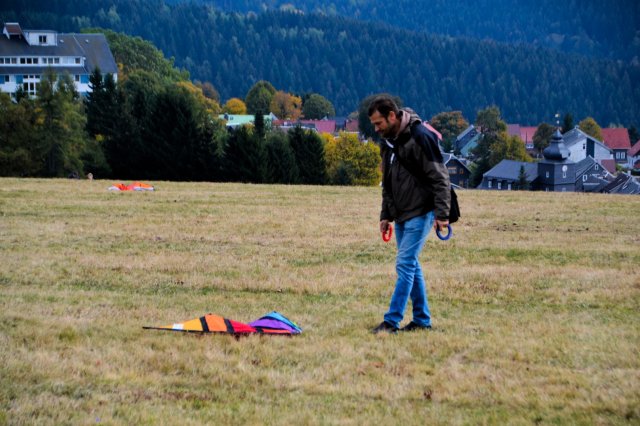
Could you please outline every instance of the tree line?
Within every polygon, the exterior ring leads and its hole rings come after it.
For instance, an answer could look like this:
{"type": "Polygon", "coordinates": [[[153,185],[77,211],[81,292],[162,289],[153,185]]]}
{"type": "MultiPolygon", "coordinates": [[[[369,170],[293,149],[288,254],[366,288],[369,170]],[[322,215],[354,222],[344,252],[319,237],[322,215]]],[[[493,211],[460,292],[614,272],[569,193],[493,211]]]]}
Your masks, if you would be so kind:
{"type": "Polygon", "coordinates": [[[224,120],[217,118],[221,108],[216,99],[205,96],[206,86],[192,83],[187,73],[178,71],[150,42],[107,31],[107,37],[122,71],[116,80],[112,74],[103,75],[97,68],[90,77],[91,90],[85,99],[77,93],[72,78],[67,74],[56,75],[50,68],[41,78],[36,97],[30,97],[20,88],[13,99],[7,93],[0,93],[0,176],[76,177],[89,172],[98,178],[168,180],[179,181],[231,181],[256,183],[374,185],[379,182],[379,148],[375,143],[362,143],[356,135],[342,133],[336,138],[298,127],[285,132],[269,126],[263,118],[269,105],[272,97],[278,92],[268,82],[260,82],[251,89],[245,99],[249,108],[255,110],[254,125],[228,129],[224,120]]]}
{"type": "MultiPolygon", "coordinates": [[[[604,124],[636,125],[640,109],[640,67],[621,62],[594,59],[537,47],[441,36],[348,19],[338,15],[301,14],[290,11],[268,11],[245,14],[223,12],[208,3],[181,2],[171,6],[160,0],[139,1],[135,0],[51,1],[33,0],[28,8],[8,1],[3,17],[14,19],[36,28],[51,27],[61,30],[76,31],[84,27],[97,26],[140,36],[151,41],[164,52],[174,57],[176,65],[187,70],[193,78],[213,85],[224,100],[246,91],[259,80],[265,80],[294,94],[321,93],[334,105],[337,115],[347,115],[356,109],[359,101],[372,93],[385,92],[397,94],[422,115],[429,116],[441,111],[461,110],[468,117],[488,105],[497,105],[507,121],[530,125],[549,119],[556,113],[570,111],[579,116],[592,116],[604,124]]],[[[375,3],[379,14],[386,7],[375,3]]]]}

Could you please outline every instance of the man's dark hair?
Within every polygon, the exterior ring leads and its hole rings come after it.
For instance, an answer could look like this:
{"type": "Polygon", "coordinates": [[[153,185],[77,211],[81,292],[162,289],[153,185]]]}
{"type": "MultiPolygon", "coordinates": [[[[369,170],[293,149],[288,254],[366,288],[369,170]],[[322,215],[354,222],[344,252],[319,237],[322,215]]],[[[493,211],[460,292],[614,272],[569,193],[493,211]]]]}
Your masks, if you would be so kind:
{"type": "Polygon", "coordinates": [[[388,118],[390,112],[394,112],[396,116],[400,113],[397,105],[393,99],[389,96],[383,95],[377,97],[373,99],[369,106],[368,111],[368,116],[371,117],[377,110],[384,118],[388,118]]]}

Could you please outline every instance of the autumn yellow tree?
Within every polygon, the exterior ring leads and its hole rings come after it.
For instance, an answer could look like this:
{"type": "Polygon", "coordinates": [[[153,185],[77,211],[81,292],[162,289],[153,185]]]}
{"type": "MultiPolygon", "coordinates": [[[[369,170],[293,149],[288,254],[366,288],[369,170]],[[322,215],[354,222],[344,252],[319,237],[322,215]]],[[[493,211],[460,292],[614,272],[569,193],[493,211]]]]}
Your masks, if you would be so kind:
{"type": "Polygon", "coordinates": [[[245,103],[241,99],[237,98],[231,98],[223,105],[223,112],[228,114],[232,114],[243,115],[247,113],[247,108],[245,103]]]}
{"type": "Polygon", "coordinates": [[[591,136],[600,141],[604,140],[603,139],[601,128],[595,120],[591,117],[588,117],[579,122],[578,127],[585,133],[591,136]]]}
{"type": "Polygon", "coordinates": [[[496,164],[505,159],[510,160],[526,162],[531,162],[532,160],[531,156],[527,153],[524,143],[520,137],[516,135],[508,135],[507,132],[500,132],[497,139],[491,146],[491,152],[490,156],[491,164],[496,164]]]}
{"type": "Polygon", "coordinates": [[[325,148],[328,175],[330,183],[336,185],[350,185],[373,186],[379,184],[381,177],[381,172],[379,167],[380,157],[380,153],[379,146],[371,141],[363,142],[358,139],[357,135],[341,132],[338,137],[326,143],[325,148]]]}
{"type": "Polygon", "coordinates": [[[292,120],[296,120],[301,116],[302,110],[302,100],[301,98],[283,91],[277,91],[272,98],[270,105],[270,112],[271,112],[281,119],[292,120]]]}
{"type": "Polygon", "coordinates": [[[461,111],[453,111],[449,112],[442,112],[431,118],[430,123],[432,126],[442,134],[443,142],[443,147],[446,153],[455,149],[453,143],[458,135],[464,131],[469,125],[469,123],[463,116],[461,111]]]}
{"type": "Polygon", "coordinates": [[[189,93],[193,95],[196,100],[205,107],[206,111],[212,116],[216,116],[221,113],[221,108],[219,104],[214,100],[205,96],[201,87],[197,86],[190,81],[181,81],[175,84],[178,86],[185,88],[189,93]]]}

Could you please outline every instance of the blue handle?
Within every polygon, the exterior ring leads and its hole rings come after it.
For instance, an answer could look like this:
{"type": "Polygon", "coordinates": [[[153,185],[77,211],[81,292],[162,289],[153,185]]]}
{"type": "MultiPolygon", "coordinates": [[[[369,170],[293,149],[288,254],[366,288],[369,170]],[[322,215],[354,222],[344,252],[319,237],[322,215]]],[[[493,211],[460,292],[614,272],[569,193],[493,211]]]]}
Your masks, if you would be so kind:
{"type": "Polygon", "coordinates": [[[439,239],[443,241],[447,241],[448,240],[453,236],[453,232],[451,226],[452,225],[447,225],[448,233],[444,236],[440,233],[440,229],[439,226],[436,230],[436,234],[439,239]]]}

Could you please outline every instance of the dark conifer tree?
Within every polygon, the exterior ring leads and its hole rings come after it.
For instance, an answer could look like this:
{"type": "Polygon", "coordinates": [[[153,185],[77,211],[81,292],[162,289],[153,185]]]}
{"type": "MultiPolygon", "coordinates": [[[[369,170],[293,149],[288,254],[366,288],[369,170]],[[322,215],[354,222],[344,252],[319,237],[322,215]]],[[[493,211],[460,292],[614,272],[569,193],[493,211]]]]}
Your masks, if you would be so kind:
{"type": "Polygon", "coordinates": [[[247,126],[240,126],[239,128],[232,130],[225,147],[223,162],[223,167],[225,178],[231,181],[251,183],[261,183],[265,181],[267,166],[267,154],[263,140],[257,137],[253,131],[247,126]]]}
{"type": "Polygon", "coordinates": [[[563,121],[561,133],[565,133],[571,130],[575,127],[573,118],[572,114],[568,113],[567,112],[564,116],[563,121]]]}
{"type": "Polygon", "coordinates": [[[264,112],[260,110],[258,110],[255,115],[254,118],[254,123],[255,135],[260,139],[264,139],[266,131],[265,127],[264,112]]]}
{"type": "Polygon", "coordinates": [[[104,101],[104,90],[103,77],[100,69],[96,67],[90,76],[89,83],[91,90],[87,95],[85,102],[87,121],[86,127],[90,136],[95,136],[98,134],[104,134],[103,129],[104,101]]]}
{"type": "Polygon", "coordinates": [[[519,172],[517,186],[519,190],[529,190],[529,183],[527,180],[527,178],[524,166],[521,165],[519,172]]]}
{"type": "Polygon", "coordinates": [[[325,154],[323,141],[315,132],[302,129],[299,125],[288,132],[288,137],[295,156],[298,167],[300,178],[300,182],[304,184],[313,184],[320,185],[325,184],[327,180],[325,154]]]}
{"type": "Polygon", "coordinates": [[[273,183],[294,184],[299,182],[299,172],[294,153],[286,134],[280,131],[273,131],[268,134],[266,141],[267,154],[268,162],[266,182],[273,183]]]}

